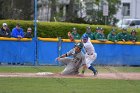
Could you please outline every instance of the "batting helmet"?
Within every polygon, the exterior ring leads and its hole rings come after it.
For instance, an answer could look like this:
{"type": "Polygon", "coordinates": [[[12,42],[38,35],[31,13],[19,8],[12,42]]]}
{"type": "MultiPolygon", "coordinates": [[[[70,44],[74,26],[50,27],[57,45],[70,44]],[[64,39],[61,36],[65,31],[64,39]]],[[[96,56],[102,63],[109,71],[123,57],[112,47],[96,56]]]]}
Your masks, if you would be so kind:
{"type": "Polygon", "coordinates": [[[88,35],[87,34],[83,34],[82,39],[88,39],[88,35]]]}
{"type": "Polygon", "coordinates": [[[80,42],[75,45],[75,46],[80,48],[81,50],[83,47],[83,43],[80,42]]]}

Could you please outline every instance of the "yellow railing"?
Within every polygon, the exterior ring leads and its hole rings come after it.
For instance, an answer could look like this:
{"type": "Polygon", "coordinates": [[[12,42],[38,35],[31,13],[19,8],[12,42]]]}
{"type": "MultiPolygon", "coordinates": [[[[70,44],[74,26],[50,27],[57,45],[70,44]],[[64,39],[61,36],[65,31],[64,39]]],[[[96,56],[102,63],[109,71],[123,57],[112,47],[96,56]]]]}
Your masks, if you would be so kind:
{"type": "Polygon", "coordinates": [[[121,41],[116,42],[116,43],[109,41],[104,41],[104,42],[97,40],[91,40],[92,43],[103,44],[131,44],[129,45],[135,44],[140,45],[140,42],[134,42],[136,43],[129,41],[125,42],[121,41]]]}
{"type": "MultiPolygon", "coordinates": [[[[140,45],[140,42],[136,42],[134,43],[130,41],[125,42],[119,41],[115,43],[110,41],[103,41],[95,40],[91,40],[92,43],[101,44],[128,44],[132,45],[133,44],[140,45]]],[[[57,42],[59,39],[57,38],[44,38],[38,37],[38,40],[45,41],[57,42]]],[[[10,38],[4,37],[0,37],[0,40],[11,41],[19,41],[17,38],[10,38]]],[[[24,38],[20,39],[20,41],[31,41],[33,39],[31,38],[24,38]]],[[[72,42],[68,39],[62,39],[63,42],[72,42]]],[[[75,42],[80,42],[80,40],[75,40],[75,42]]]]}
{"type": "MultiPolygon", "coordinates": [[[[0,37],[0,40],[7,41],[19,41],[19,39],[15,38],[2,37],[0,37]]],[[[33,39],[31,38],[24,38],[20,39],[20,41],[31,41],[33,39]]]]}
{"type": "Polygon", "coordinates": [[[47,41],[57,42],[58,40],[58,38],[44,38],[38,37],[38,40],[47,41]]]}
{"type": "MultiPolygon", "coordinates": [[[[135,44],[140,45],[140,42],[136,42],[134,43],[130,41],[125,42],[119,41],[115,43],[110,41],[103,41],[95,40],[91,40],[92,43],[101,44],[135,44]]],[[[44,41],[51,41],[55,42],[58,41],[58,38],[40,38],[40,37],[37,39],[44,41]]],[[[72,42],[68,39],[62,39],[63,42],[72,42]]],[[[80,42],[80,40],[75,40],[75,42],[80,42]]]]}

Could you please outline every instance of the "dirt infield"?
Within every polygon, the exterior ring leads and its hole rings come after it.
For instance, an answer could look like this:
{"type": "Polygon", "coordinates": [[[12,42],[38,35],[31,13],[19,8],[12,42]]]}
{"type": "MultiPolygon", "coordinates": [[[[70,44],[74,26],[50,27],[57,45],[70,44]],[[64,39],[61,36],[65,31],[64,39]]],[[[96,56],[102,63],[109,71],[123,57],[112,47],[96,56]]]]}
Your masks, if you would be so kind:
{"type": "Polygon", "coordinates": [[[39,72],[37,73],[0,73],[0,77],[38,77],[42,78],[40,77],[45,78],[83,78],[98,79],[116,79],[131,80],[140,80],[140,73],[98,73],[98,74],[97,76],[93,76],[93,74],[91,73],[87,73],[83,75],[69,76],[64,76],[57,73],[45,72],[39,72]]]}

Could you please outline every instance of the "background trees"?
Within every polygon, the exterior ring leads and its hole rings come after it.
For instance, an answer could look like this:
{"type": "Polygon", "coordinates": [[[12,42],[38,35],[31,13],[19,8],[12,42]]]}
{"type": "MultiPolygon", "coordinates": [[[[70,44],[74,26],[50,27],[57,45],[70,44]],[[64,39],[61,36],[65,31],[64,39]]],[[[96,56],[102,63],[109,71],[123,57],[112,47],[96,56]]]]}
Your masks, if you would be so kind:
{"type": "MultiPolygon", "coordinates": [[[[105,24],[105,18],[103,15],[103,5],[106,3],[108,5],[109,9],[109,14],[106,18],[107,20],[107,24],[115,23],[117,19],[114,16],[119,8],[121,2],[119,1],[121,0],[38,0],[38,11],[44,12],[46,13],[38,13],[38,20],[45,21],[62,21],[80,23],[99,24],[105,24]],[[44,16],[42,17],[39,16],[44,16]]],[[[29,20],[33,20],[34,14],[34,0],[0,0],[0,19],[18,19],[29,20]]]]}
{"type": "Polygon", "coordinates": [[[33,4],[34,6],[34,0],[0,0],[0,4],[1,14],[0,18],[7,19],[21,19],[28,20],[33,19],[33,13],[34,9],[33,4]]]}

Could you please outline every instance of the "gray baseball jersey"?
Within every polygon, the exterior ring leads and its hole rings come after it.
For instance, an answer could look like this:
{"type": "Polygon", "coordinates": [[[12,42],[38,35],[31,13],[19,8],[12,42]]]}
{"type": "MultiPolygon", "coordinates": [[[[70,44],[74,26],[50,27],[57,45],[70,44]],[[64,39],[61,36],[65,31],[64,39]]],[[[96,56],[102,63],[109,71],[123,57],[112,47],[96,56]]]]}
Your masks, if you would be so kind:
{"type": "Polygon", "coordinates": [[[66,67],[62,72],[63,75],[74,75],[80,73],[78,71],[80,67],[84,64],[85,64],[85,57],[82,51],[78,53],[75,53],[75,49],[74,48],[72,49],[68,52],[67,51],[67,56],[71,56],[72,57],[67,57],[59,59],[61,60],[59,61],[63,63],[67,66],[66,67]]]}

